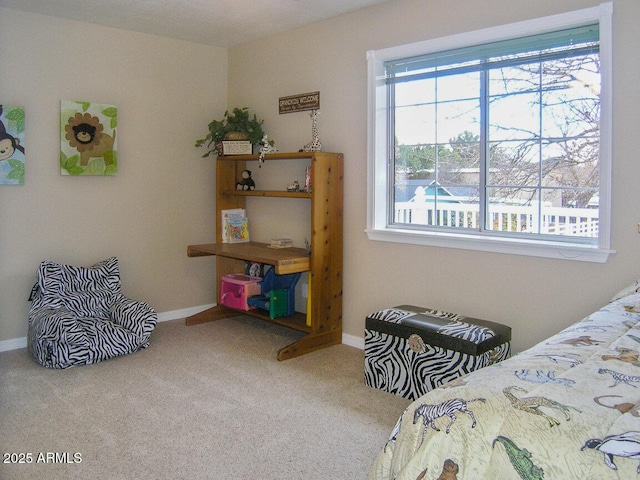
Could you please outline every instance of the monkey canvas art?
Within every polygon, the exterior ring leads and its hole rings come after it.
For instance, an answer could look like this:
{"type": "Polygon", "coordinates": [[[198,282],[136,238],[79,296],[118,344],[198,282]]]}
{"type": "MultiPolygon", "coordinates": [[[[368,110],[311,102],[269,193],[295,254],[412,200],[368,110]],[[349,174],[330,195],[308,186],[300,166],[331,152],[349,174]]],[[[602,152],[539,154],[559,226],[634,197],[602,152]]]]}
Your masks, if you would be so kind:
{"type": "Polygon", "coordinates": [[[85,102],[61,101],[61,148],[60,163],[62,175],[115,175],[117,171],[117,144],[116,140],[117,120],[117,110],[116,106],[85,102]]]}
{"type": "Polygon", "coordinates": [[[24,107],[12,105],[0,104],[0,185],[23,185],[25,169],[24,165],[25,159],[24,135],[25,125],[25,120],[24,107]]]}

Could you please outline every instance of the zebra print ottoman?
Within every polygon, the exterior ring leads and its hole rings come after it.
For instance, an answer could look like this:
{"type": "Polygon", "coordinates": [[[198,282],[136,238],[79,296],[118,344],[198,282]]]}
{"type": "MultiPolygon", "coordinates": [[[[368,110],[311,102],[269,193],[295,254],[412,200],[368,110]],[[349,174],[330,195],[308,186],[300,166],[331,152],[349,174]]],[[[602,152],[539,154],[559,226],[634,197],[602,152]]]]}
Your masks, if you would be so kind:
{"type": "Polygon", "coordinates": [[[466,317],[451,313],[408,305],[402,305],[393,308],[382,310],[367,316],[365,334],[365,384],[412,400],[437,387],[468,373],[509,357],[510,353],[511,328],[498,323],[466,317]]]}

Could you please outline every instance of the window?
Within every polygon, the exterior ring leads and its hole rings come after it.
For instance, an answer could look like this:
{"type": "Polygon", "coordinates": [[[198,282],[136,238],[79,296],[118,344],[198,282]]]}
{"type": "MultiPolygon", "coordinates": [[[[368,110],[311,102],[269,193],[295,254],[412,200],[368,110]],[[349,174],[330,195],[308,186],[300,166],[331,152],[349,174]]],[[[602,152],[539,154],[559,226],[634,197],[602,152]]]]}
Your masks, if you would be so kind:
{"type": "Polygon", "coordinates": [[[604,262],[609,255],[611,115],[610,111],[611,3],[595,8],[368,53],[369,73],[369,137],[368,234],[371,239],[530,255],[604,262]]]}

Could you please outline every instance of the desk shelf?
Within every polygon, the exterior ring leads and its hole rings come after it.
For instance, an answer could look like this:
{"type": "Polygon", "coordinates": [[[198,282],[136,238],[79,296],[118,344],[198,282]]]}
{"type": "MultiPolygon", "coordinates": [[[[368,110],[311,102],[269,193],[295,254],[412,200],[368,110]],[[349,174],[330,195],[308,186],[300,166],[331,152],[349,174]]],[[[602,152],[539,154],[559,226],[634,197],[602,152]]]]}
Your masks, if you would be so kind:
{"type": "Polygon", "coordinates": [[[211,255],[215,255],[247,261],[251,261],[271,265],[275,268],[275,273],[279,275],[306,272],[310,270],[310,256],[304,249],[291,247],[291,248],[274,249],[269,247],[266,243],[252,242],[231,244],[227,243],[215,244],[192,245],[188,246],[187,255],[193,257],[211,255]]]}
{"type": "Polygon", "coordinates": [[[216,256],[217,300],[218,305],[186,319],[187,326],[234,316],[247,315],[294,329],[305,334],[302,338],[283,348],[278,353],[278,360],[284,360],[340,343],[342,338],[343,184],[343,155],[339,153],[311,152],[269,154],[263,160],[269,162],[281,160],[302,160],[312,167],[312,192],[297,192],[270,190],[235,190],[235,181],[246,167],[246,162],[259,160],[258,155],[218,156],[216,168],[216,208],[217,222],[215,243],[187,246],[188,257],[216,256]],[[301,199],[309,199],[311,215],[311,254],[300,248],[271,249],[266,243],[252,242],[232,244],[223,242],[220,224],[221,210],[247,207],[245,201],[247,197],[258,198],[263,197],[301,199]],[[243,272],[247,261],[257,262],[273,266],[277,274],[308,272],[310,285],[309,294],[309,308],[306,314],[296,312],[292,315],[271,319],[265,310],[234,310],[220,304],[220,291],[221,279],[225,274],[243,272]]]}
{"type": "Polygon", "coordinates": [[[238,190],[229,190],[222,192],[222,195],[229,196],[259,197],[288,198],[305,198],[312,199],[312,193],[308,192],[292,192],[288,191],[266,190],[250,190],[252,191],[244,190],[246,191],[238,190]]]}

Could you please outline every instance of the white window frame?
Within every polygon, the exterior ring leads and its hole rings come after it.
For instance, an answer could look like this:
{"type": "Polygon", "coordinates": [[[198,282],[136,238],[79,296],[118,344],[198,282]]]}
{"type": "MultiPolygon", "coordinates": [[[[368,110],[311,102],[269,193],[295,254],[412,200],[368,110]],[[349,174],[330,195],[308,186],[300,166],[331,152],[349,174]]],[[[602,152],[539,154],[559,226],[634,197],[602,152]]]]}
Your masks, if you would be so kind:
{"type": "Polygon", "coordinates": [[[598,6],[546,17],[384,49],[367,51],[368,73],[368,165],[367,212],[367,236],[372,240],[542,257],[604,263],[614,251],[610,249],[611,215],[612,127],[612,26],[613,3],[609,2],[598,6]],[[599,233],[597,245],[534,239],[512,238],[496,235],[480,235],[475,232],[404,229],[399,225],[390,225],[388,211],[391,204],[388,157],[387,97],[383,62],[441,51],[510,39],[590,24],[599,22],[600,40],[601,95],[600,100],[600,138],[599,233]]]}

